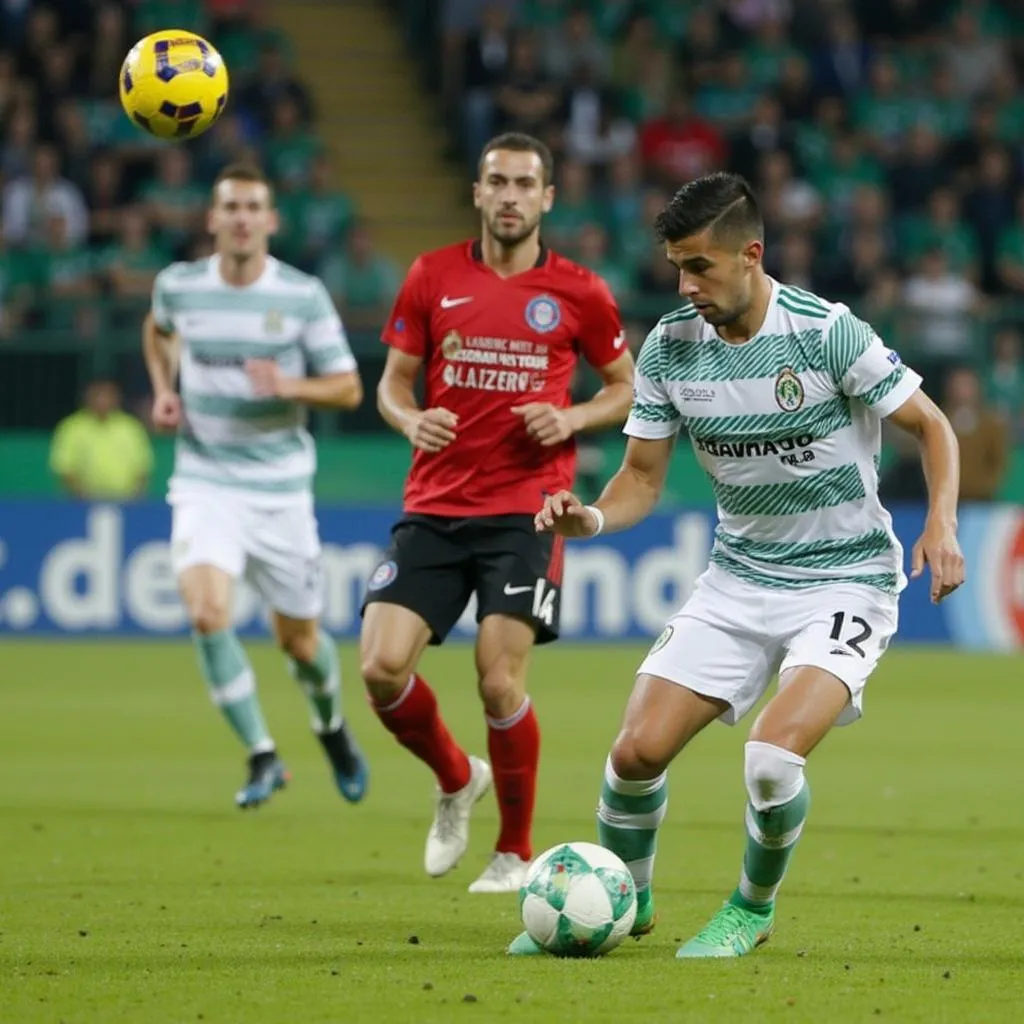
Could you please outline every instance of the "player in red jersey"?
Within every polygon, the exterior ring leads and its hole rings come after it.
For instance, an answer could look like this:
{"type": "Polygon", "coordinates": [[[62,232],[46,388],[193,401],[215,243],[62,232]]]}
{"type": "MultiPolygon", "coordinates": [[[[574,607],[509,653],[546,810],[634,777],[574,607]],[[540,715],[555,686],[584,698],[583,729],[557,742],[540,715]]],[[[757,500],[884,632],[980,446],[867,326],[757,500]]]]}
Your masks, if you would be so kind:
{"type": "Polygon", "coordinates": [[[411,267],[382,338],[390,347],[377,404],[388,423],[408,438],[415,450],[405,494],[404,516],[393,529],[391,547],[369,581],[361,640],[362,673],[378,716],[399,742],[435,771],[438,787],[436,814],[426,843],[425,868],[434,877],[451,871],[467,848],[471,808],[494,781],[502,821],[494,856],[470,892],[518,891],[531,855],[531,830],[539,752],[539,727],[525,687],[531,646],[557,638],[563,542],[534,530],[533,515],[545,496],[567,486],[575,474],[575,433],[623,423],[631,403],[633,366],[614,299],[599,276],[543,247],[538,226],[554,200],[551,154],[541,142],[526,135],[507,134],[490,141],[483,153],[473,198],[482,220],[481,238],[424,254],[411,267]],[[490,762],[466,754],[445,727],[432,689],[415,671],[425,646],[442,642],[475,594],[477,601],[476,673],[487,724],[490,762]],[[580,353],[597,370],[605,386],[592,400],[572,406],[569,388],[580,353]],[[425,375],[425,401],[421,408],[413,392],[422,368],[425,375]]]}

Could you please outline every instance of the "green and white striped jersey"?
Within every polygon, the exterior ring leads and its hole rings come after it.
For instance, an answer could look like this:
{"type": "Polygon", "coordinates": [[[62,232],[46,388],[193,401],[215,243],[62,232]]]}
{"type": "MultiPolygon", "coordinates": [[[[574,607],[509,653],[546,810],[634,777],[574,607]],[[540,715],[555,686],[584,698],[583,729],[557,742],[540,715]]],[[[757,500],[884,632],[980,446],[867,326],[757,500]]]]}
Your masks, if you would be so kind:
{"type": "Polygon", "coordinates": [[[726,344],[691,306],[664,316],[648,336],[638,360],[634,402],[624,433],[638,438],[662,439],[684,428],[714,487],[719,517],[711,561],[742,579],[768,587],[786,589],[855,582],[897,594],[905,585],[901,549],[877,493],[882,418],[899,408],[919,387],[922,379],[883,343],[868,324],[854,316],[845,305],[830,303],[808,292],[772,281],[772,296],[763,326],[746,344],[726,344]]]}
{"type": "Polygon", "coordinates": [[[274,359],[285,376],[323,375],[353,371],[356,367],[341,321],[321,281],[271,257],[259,279],[247,287],[230,286],[220,275],[217,255],[208,259],[170,265],[155,278],[152,306],[155,322],[162,331],[175,331],[181,338],[180,388],[183,408],[170,495],[201,487],[229,487],[246,494],[246,499],[265,506],[285,504],[300,497],[308,500],[316,463],[314,443],[305,427],[307,410],[298,402],[256,396],[244,366],[248,358],[274,359]]]}

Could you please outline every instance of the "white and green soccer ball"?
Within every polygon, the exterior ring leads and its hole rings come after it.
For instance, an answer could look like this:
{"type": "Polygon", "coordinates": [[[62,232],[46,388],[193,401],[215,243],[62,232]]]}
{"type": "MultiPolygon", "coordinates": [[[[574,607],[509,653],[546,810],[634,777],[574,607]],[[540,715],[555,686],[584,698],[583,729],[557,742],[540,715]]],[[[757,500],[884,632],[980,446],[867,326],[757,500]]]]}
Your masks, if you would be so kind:
{"type": "Polygon", "coordinates": [[[588,957],[601,955],[615,948],[629,934],[636,917],[636,893],[632,876],[620,858],[601,846],[586,842],[574,842],[555,846],[539,855],[531,864],[520,892],[520,906],[523,925],[531,938],[547,951],[560,956],[588,957]]]}

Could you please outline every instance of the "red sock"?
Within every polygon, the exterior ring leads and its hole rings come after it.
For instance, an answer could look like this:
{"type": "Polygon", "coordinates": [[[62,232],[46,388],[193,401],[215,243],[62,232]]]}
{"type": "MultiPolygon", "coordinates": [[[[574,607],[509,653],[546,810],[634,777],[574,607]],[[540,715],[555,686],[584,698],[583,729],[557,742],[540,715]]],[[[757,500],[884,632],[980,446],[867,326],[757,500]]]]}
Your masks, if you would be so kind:
{"type": "Polygon", "coordinates": [[[487,717],[488,729],[488,745],[501,821],[501,828],[496,847],[496,852],[511,852],[528,861],[532,858],[531,834],[540,746],[539,725],[530,701],[527,697],[518,710],[507,719],[497,720],[487,717]]]}
{"type": "Polygon", "coordinates": [[[397,738],[399,742],[434,771],[440,788],[446,793],[453,793],[467,785],[470,779],[470,764],[466,754],[453,739],[440,715],[435,695],[427,683],[418,675],[413,675],[406,687],[395,701],[384,706],[374,705],[374,709],[385,727],[397,738]]]}

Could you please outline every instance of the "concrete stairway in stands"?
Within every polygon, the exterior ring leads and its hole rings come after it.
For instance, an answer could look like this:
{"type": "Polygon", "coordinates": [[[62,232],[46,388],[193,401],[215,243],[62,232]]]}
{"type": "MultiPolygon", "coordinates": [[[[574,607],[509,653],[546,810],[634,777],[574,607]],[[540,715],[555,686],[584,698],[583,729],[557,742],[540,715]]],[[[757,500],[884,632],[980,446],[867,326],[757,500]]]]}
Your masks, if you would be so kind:
{"type": "Polygon", "coordinates": [[[381,0],[272,0],[272,19],[290,36],[294,47],[297,72],[313,92],[317,108],[317,130],[327,145],[335,170],[336,184],[351,195],[364,215],[373,222],[379,248],[407,267],[417,253],[467,236],[476,223],[467,200],[470,183],[464,171],[444,158],[445,142],[432,99],[421,91],[415,68],[404,49],[399,23],[381,0]]]}

